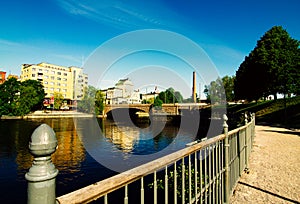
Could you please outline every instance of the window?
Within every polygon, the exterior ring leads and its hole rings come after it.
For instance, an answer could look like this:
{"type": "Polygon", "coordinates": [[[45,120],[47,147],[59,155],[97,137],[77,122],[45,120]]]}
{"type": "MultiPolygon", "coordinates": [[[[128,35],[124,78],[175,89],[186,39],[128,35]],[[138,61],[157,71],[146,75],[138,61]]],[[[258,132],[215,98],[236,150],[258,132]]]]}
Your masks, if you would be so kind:
{"type": "Polygon", "coordinates": [[[67,92],[67,89],[63,89],[62,92],[67,92]]]}
{"type": "Polygon", "coordinates": [[[42,72],[42,69],[40,69],[37,71],[42,72]]]}
{"type": "Polygon", "coordinates": [[[61,86],[61,84],[59,83],[57,83],[57,86],[61,86]]]}
{"type": "Polygon", "coordinates": [[[63,87],[66,87],[68,85],[66,84],[62,84],[63,87]]]}
{"type": "Polygon", "coordinates": [[[50,85],[54,85],[54,82],[50,82],[50,85]]]}
{"type": "Polygon", "coordinates": [[[61,72],[57,72],[57,75],[61,75],[61,72]]]}
{"type": "Polygon", "coordinates": [[[50,88],[50,91],[54,91],[54,88],[50,88]]]}
{"type": "Polygon", "coordinates": [[[63,94],[63,97],[66,98],[66,94],[63,94]]]}
{"type": "Polygon", "coordinates": [[[36,68],[32,68],[32,71],[36,71],[36,68]]]}
{"type": "Polygon", "coordinates": [[[58,88],[56,90],[57,92],[61,92],[59,91],[62,89],[58,88]]]}
{"type": "Polygon", "coordinates": [[[48,82],[46,81],[44,81],[44,84],[48,84],[48,82]]]}
{"type": "Polygon", "coordinates": [[[54,76],[51,76],[51,80],[54,80],[54,76]]]}
{"type": "Polygon", "coordinates": [[[55,74],[55,71],[52,71],[49,73],[54,74],[55,74]]]}
{"type": "Polygon", "coordinates": [[[67,81],[67,79],[65,78],[63,78],[63,81],[67,81]]]}
{"type": "Polygon", "coordinates": [[[35,74],[32,74],[32,77],[35,77],[35,74]]]}
{"type": "Polygon", "coordinates": [[[48,73],[50,71],[46,70],[45,69],[45,73],[48,73]]]}
{"type": "Polygon", "coordinates": [[[47,79],[50,77],[48,75],[44,75],[44,78],[47,79]]]}
{"type": "Polygon", "coordinates": [[[57,77],[57,80],[61,80],[61,78],[59,77],[57,77]]]}
{"type": "Polygon", "coordinates": [[[64,73],[64,76],[67,76],[67,73],[64,73]]]}

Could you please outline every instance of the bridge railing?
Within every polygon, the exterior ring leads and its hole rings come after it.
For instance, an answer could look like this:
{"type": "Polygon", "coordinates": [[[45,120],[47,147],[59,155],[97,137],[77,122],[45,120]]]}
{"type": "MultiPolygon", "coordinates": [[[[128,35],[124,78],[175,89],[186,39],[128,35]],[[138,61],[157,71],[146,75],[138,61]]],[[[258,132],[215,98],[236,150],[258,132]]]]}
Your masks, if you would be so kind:
{"type": "MultiPolygon", "coordinates": [[[[53,196],[52,200],[43,203],[52,203],[56,200],[57,203],[65,204],[76,203],[87,203],[99,199],[105,204],[109,203],[111,197],[114,197],[114,192],[122,189],[123,198],[122,199],[125,204],[132,202],[142,204],[151,201],[151,203],[228,203],[237,182],[243,171],[248,168],[248,161],[253,142],[255,127],[255,118],[253,113],[248,123],[248,117],[245,117],[245,125],[234,130],[228,132],[227,118],[224,114],[224,134],[219,135],[210,139],[197,143],[195,143],[183,149],[109,178],[56,198],[53,195],[53,189],[47,189],[42,192],[44,197],[53,196]],[[133,186],[134,194],[130,193],[133,186]],[[52,193],[47,196],[48,191],[52,193]],[[151,185],[151,191],[148,190],[151,185]]],[[[28,202],[33,204],[36,197],[41,197],[39,190],[28,186],[32,190],[28,191],[28,202]]],[[[52,172],[56,172],[53,168],[49,168],[52,172]]],[[[37,203],[41,203],[41,199],[37,203]]]]}

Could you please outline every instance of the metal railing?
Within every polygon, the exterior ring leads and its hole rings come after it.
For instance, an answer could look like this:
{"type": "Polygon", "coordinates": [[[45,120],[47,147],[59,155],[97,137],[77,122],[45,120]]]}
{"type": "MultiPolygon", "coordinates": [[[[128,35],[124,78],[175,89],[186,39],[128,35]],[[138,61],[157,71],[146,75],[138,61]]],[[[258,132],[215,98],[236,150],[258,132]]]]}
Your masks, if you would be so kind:
{"type": "MultiPolygon", "coordinates": [[[[245,114],[245,125],[228,132],[227,118],[224,114],[224,134],[219,135],[210,139],[194,144],[183,149],[127,171],[64,195],[56,198],[55,197],[50,201],[46,203],[75,203],[86,203],[97,200],[107,204],[117,191],[118,198],[123,193],[123,203],[126,204],[131,202],[136,203],[183,203],[229,203],[229,199],[242,172],[248,168],[248,162],[253,143],[255,128],[255,116],[251,113],[250,122],[245,114]]],[[[28,202],[31,204],[39,192],[35,193],[37,190],[29,185],[28,188],[33,190],[28,191],[28,202]]],[[[47,199],[42,198],[36,204],[47,199]]],[[[55,172],[52,167],[50,171],[55,172]]],[[[49,191],[47,188],[44,192],[49,191]]],[[[33,182],[33,178],[29,183],[33,182]]]]}

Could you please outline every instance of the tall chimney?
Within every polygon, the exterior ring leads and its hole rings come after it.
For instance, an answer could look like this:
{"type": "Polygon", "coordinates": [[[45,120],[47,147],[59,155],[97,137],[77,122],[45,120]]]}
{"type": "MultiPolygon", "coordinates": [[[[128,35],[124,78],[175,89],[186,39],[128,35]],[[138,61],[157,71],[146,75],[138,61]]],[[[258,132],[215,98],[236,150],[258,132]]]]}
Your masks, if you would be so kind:
{"type": "Polygon", "coordinates": [[[194,70],[193,75],[193,81],[192,96],[193,102],[196,103],[197,102],[196,87],[196,74],[194,70]]]}

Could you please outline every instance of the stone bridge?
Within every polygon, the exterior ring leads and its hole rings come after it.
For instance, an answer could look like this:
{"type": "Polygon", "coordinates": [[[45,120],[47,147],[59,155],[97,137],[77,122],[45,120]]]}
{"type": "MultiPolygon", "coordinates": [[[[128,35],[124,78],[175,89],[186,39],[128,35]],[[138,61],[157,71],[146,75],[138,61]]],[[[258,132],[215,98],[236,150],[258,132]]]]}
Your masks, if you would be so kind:
{"type": "MultiPolygon", "coordinates": [[[[205,103],[176,103],[174,104],[163,104],[162,106],[162,110],[161,112],[165,113],[168,115],[179,115],[181,114],[181,110],[194,110],[201,109],[209,105],[205,103]]],[[[148,113],[150,113],[150,109],[151,109],[153,105],[151,104],[109,104],[107,105],[106,105],[103,111],[103,115],[106,116],[108,115],[106,114],[115,109],[135,109],[138,113],[138,111],[148,113]]]]}

